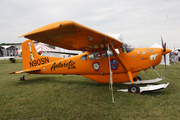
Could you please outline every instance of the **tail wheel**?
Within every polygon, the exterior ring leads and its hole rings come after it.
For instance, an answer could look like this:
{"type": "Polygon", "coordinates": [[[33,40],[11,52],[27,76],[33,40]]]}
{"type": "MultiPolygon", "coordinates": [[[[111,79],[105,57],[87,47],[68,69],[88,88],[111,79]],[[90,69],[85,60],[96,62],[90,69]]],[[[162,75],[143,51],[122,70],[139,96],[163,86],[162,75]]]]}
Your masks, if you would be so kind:
{"type": "Polygon", "coordinates": [[[23,75],[20,79],[20,81],[24,81],[28,79],[25,78],[25,75],[23,75]]]}
{"type": "Polygon", "coordinates": [[[140,91],[140,89],[138,85],[136,84],[131,84],[130,86],[129,84],[128,91],[128,92],[133,93],[139,93],[140,91]]]}
{"type": "Polygon", "coordinates": [[[24,76],[20,77],[20,80],[23,81],[25,76],[23,75],[24,76]]]}
{"type": "Polygon", "coordinates": [[[142,80],[141,77],[137,76],[133,78],[133,81],[137,81],[137,80],[141,81],[142,80]]]}

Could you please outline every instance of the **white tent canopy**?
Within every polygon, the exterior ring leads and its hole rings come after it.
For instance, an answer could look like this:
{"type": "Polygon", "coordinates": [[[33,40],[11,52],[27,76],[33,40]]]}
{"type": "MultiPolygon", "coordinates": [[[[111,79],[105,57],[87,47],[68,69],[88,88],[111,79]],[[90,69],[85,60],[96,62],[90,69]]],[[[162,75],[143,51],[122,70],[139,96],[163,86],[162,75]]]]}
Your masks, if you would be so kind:
{"type": "MultiPolygon", "coordinates": [[[[51,48],[43,45],[42,43],[39,43],[35,45],[35,48],[37,52],[47,52],[45,51],[52,52],[59,52],[59,51],[51,48]]],[[[22,48],[21,50],[18,50],[19,55],[22,51],[22,48]]]]}
{"type": "Polygon", "coordinates": [[[60,52],[56,50],[49,47],[45,46],[40,43],[39,43],[35,45],[35,48],[37,52],[49,51],[52,52],[60,52]]]}
{"type": "Polygon", "coordinates": [[[162,46],[157,43],[154,44],[150,47],[158,48],[162,48],[162,46]]]}

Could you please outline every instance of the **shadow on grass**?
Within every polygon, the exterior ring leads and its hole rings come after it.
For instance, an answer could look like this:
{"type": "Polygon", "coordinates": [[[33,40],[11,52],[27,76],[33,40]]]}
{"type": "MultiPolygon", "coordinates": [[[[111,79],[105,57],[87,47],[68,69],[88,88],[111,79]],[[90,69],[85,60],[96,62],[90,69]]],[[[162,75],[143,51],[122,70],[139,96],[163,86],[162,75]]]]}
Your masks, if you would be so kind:
{"type": "Polygon", "coordinates": [[[166,95],[170,93],[167,92],[162,89],[163,90],[154,91],[142,92],[141,95],[146,95],[155,97],[155,98],[160,95],[166,95]]]}
{"type": "Polygon", "coordinates": [[[98,86],[96,87],[103,86],[109,86],[109,84],[100,83],[89,80],[90,79],[84,80],[78,80],[78,77],[77,80],[72,79],[74,80],[72,80],[68,79],[70,80],[66,80],[66,78],[58,78],[58,81],[57,78],[50,77],[48,76],[46,77],[42,76],[44,77],[30,78],[28,80],[16,82],[18,83],[15,84],[20,85],[35,84],[39,84],[50,83],[61,84],[65,84],[69,85],[72,84],[87,85],[98,86]]]}
{"type": "MultiPolygon", "coordinates": [[[[16,86],[23,85],[36,84],[40,84],[55,83],[56,85],[60,84],[73,85],[84,85],[96,87],[100,87],[105,86],[109,87],[109,84],[100,83],[93,81],[89,79],[86,80],[86,78],[81,80],[78,79],[78,76],[76,81],[73,77],[73,79],[68,79],[68,81],[66,77],[62,78],[64,77],[59,77],[58,79],[53,77],[52,75],[52,77],[48,76],[44,77],[46,76],[39,77],[39,76],[35,78],[29,78],[28,80],[24,81],[20,81],[14,84],[18,85],[16,86]]],[[[155,91],[143,92],[139,95],[146,95],[151,96],[156,98],[159,95],[171,94],[170,92],[164,91],[166,89],[162,89],[162,90],[155,91]]],[[[114,83],[113,86],[115,91],[118,92],[115,90],[120,89],[128,89],[128,85],[125,85],[121,83],[114,83]]]]}

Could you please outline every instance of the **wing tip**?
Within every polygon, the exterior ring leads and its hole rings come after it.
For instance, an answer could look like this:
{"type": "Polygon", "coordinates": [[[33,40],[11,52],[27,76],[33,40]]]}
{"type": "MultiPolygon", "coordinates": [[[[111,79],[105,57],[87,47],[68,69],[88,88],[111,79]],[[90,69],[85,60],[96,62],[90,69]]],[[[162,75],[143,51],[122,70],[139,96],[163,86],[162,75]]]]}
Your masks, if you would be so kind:
{"type": "Polygon", "coordinates": [[[24,37],[25,37],[29,35],[36,34],[37,33],[46,31],[58,28],[62,26],[76,25],[75,24],[77,23],[74,21],[70,20],[66,20],[64,21],[60,21],[49,24],[39,28],[27,33],[20,36],[17,38],[24,37]]]}

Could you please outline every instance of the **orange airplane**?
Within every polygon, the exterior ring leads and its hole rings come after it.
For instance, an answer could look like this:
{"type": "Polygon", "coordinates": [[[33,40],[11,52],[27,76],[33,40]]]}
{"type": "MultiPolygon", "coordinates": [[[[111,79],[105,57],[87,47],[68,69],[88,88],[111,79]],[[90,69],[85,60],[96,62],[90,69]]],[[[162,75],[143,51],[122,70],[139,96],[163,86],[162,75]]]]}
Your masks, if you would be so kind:
{"type": "MultiPolygon", "coordinates": [[[[104,83],[111,83],[111,85],[114,83],[122,83],[130,81],[130,84],[128,88],[128,92],[135,93],[142,92],[141,88],[136,84],[147,83],[151,83],[156,82],[163,79],[162,77],[152,82],[143,81],[133,81],[133,77],[135,80],[137,75],[141,70],[146,70],[150,68],[153,68],[161,62],[162,56],[172,51],[166,48],[166,44],[163,44],[163,48],[129,48],[122,42],[114,38],[84,26],[73,21],[59,21],[39,28],[19,37],[24,37],[30,39],[22,43],[22,50],[23,70],[21,71],[12,72],[9,74],[18,73],[41,74],[64,74],[62,75],[71,74],[80,75],[90,79],[97,82],[104,83]],[[68,58],[61,58],[55,57],[41,56],[37,53],[32,40],[60,47],[65,49],[72,50],[87,51],[82,54],[68,58]]],[[[25,80],[24,75],[20,80],[25,80]]],[[[163,89],[162,88],[155,88],[157,89],[163,89]]]]}

